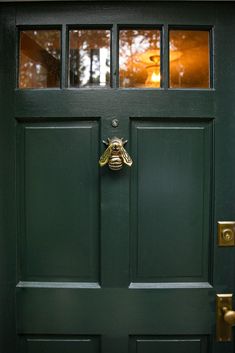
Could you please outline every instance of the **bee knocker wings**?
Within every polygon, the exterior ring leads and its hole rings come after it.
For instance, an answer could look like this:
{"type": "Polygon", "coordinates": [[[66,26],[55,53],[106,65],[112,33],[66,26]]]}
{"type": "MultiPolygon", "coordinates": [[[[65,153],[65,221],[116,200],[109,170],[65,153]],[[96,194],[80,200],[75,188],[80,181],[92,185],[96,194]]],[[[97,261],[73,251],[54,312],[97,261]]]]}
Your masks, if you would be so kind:
{"type": "Polygon", "coordinates": [[[122,156],[124,163],[130,167],[132,167],[130,166],[134,163],[133,162],[130,156],[127,152],[123,146],[122,149],[122,156]]]}
{"type": "Polygon", "coordinates": [[[121,139],[114,136],[112,139],[108,138],[107,142],[103,141],[104,144],[108,146],[100,158],[99,163],[100,166],[102,167],[107,164],[111,170],[120,170],[123,166],[124,163],[130,167],[131,166],[133,162],[131,158],[125,149],[124,146],[127,142],[127,140],[124,141],[122,137],[121,139]]]}
{"type": "MultiPolygon", "coordinates": [[[[111,156],[111,147],[110,144],[101,156],[99,161],[99,165],[102,167],[108,163],[109,159],[111,156]]],[[[103,142],[106,144],[107,144],[104,140],[103,142]]]]}

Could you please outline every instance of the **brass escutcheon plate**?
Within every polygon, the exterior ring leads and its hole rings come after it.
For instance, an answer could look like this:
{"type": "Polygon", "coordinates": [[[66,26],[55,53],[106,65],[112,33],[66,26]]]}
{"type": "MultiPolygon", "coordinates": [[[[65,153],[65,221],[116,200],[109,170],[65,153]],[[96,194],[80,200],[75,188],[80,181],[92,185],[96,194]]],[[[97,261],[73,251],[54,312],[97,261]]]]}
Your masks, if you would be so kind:
{"type": "Polygon", "coordinates": [[[232,308],[232,294],[217,294],[216,299],[216,306],[217,304],[216,313],[216,338],[218,342],[228,342],[232,340],[232,327],[228,324],[225,322],[224,318],[223,307],[227,307],[230,311],[232,308]]]}
{"type": "Polygon", "coordinates": [[[226,247],[235,246],[235,221],[219,221],[218,224],[218,245],[221,246],[226,247]]]}

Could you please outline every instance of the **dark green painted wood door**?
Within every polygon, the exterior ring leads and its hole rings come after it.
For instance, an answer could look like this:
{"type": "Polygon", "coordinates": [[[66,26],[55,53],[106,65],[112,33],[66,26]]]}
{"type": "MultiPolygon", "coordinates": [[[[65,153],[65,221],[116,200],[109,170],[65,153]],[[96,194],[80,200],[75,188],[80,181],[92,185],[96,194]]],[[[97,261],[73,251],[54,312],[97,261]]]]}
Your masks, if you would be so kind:
{"type": "Polygon", "coordinates": [[[215,293],[234,293],[234,248],[219,248],[217,244],[217,221],[235,219],[235,175],[234,160],[235,142],[234,85],[235,79],[234,4],[129,2],[121,3],[72,3],[22,5],[2,7],[0,40],[3,50],[1,54],[1,154],[2,166],[1,183],[2,203],[1,262],[3,271],[1,276],[2,340],[2,352],[8,353],[159,353],[233,353],[233,343],[215,343],[215,293]],[[15,88],[17,32],[20,28],[32,28],[36,26],[56,27],[62,30],[62,87],[57,89],[20,90],[15,88]],[[108,89],[67,89],[67,31],[69,26],[107,27],[112,31],[111,64],[112,87],[108,89]],[[125,28],[162,28],[163,84],[162,89],[121,89],[118,85],[118,30],[125,28]],[[171,26],[210,29],[212,50],[211,61],[212,87],[207,89],[168,89],[168,31],[171,26]],[[116,172],[98,166],[99,157],[104,151],[102,140],[114,136],[123,137],[129,141],[126,147],[134,162],[132,167],[116,172]],[[119,126],[114,128],[111,121],[115,118],[119,120],[119,126]]]}

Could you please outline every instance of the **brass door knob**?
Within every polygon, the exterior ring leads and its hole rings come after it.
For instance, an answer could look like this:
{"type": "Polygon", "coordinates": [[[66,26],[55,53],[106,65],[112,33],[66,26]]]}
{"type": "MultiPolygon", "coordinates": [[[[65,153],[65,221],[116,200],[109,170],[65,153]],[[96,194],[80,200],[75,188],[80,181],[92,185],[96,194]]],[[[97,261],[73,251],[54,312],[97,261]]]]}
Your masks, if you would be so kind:
{"type": "Polygon", "coordinates": [[[233,295],[231,294],[217,294],[217,305],[216,314],[217,330],[216,328],[217,334],[217,341],[222,342],[232,341],[232,326],[235,326],[235,311],[233,311],[232,300],[233,295]]]}
{"type": "Polygon", "coordinates": [[[224,314],[224,318],[225,322],[232,326],[234,326],[235,324],[235,311],[231,310],[226,307],[223,307],[222,310],[224,314]]]}

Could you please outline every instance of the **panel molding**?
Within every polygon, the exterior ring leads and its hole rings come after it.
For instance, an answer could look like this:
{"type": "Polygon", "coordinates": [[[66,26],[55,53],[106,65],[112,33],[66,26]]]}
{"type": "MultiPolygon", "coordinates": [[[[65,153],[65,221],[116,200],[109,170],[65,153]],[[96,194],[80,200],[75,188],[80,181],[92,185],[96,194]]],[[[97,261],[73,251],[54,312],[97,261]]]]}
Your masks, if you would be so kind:
{"type": "Polygon", "coordinates": [[[198,289],[209,289],[213,288],[213,286],[207,282],[176,282],[156,283],[142,283],[134,282],[129,285],[129,289],[178,289],[189,289],[193,288],[198,289]]]}
{"type": "Polygon", "coordinates": [[[208,353],[208,337],[206,336],[166,336],[157,337],[148,335],[150,336],[130,336],[130,353],[154,353],[159,351],[165,353],[173,353],[171,352],[180,353],[208,353]]]}
{"type": "Polygon", "coordinates": [[[19,335],[20,347],[20,352],[23,353],[27,352],[30,353],[39,353],[43,352],[48,353],[62,353],[66,352],[77,353],[78,351],[82,353],[100,353],[100,335],[95,335],[91,336],[89,335],[85,336],[61,335],[19,335]]]}
{"type": "Polygon", "coordinates": [[[66,288],[70,289],[74,288],[83,289],[99,289],[102,287],[98,284],[100,283],[90,282],[39,282],[25,281],[21,281],[15,286],[18,288],[66,288]]]}

